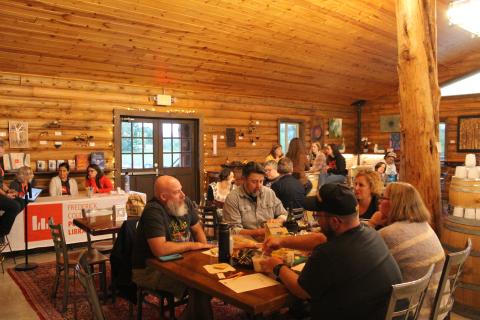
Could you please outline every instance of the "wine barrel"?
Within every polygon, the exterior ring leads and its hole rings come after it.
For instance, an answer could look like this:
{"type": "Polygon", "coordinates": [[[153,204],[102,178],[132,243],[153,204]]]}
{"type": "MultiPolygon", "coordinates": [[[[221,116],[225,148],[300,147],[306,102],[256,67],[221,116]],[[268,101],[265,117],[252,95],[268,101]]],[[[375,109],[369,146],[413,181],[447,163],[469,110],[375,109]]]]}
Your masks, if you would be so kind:
{"type": "Polygon", "coordinates": [[[473,319],[480,319],[480,220],[467,219],[451,216],[447,216],[444,221],[441,236],[441,242],[447,252],[456,252],[464,249],[468,238],[472,240],[472,250],[470,255],[466,260],[461,278],[460,283],[455,292],[455,299],[454,312],[473,319]]]}
{"type": "Polygon", "coordinates": [[[480,179],[462,179],[453,177],[450,184],[449,193],[449,202],[452,206],[456,206],[464,208],[480,208],[480,179]]]}

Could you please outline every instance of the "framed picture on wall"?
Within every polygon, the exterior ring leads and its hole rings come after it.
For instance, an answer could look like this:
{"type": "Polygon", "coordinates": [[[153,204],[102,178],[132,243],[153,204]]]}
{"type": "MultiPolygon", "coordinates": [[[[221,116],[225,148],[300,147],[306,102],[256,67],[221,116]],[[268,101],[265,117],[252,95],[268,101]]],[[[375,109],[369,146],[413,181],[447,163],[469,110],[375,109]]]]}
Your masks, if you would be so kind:
{"type": "Polygon", "coordinates": [[[480,152],[480,115],[471,115],[467,116],[458,116],[457,133],[457,152],[480,152]]]}
{"type": "Polygon", "coordinates": [[[329,138],[341,138],[342,136],[342,119],[338,118],[334,118],[329,120],[329,126],[328,130],[329,132],[329,138]]]}

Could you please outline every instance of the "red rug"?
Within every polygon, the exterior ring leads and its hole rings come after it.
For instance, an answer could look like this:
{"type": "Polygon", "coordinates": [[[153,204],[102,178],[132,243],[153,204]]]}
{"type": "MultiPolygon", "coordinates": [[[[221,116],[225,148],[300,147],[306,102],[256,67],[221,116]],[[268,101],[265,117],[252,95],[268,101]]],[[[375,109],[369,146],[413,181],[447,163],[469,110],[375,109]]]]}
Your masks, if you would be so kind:
{"type": "MultiPolygon", "coordinates": [[[[54,262],[40,264],[35,270],[24,272],[17,272],[13,269],[8,269],[9,274],[19,287],[27,300],[38,315],[40,319],[47,320],[74,319],[74,313],[73,302],[75,298],[77,302],[77,316],[79,320],[88,319],[92,319],[92,315],[83,289],[77,281],[76,292],[70,293],[67,311],[63,314],[60,312],[62,304],[63,291],[62,280],[61,280],[54,307],[50,297],[55,276],[55,271],[54,262]]],[[[215,319],[230,320],[235,320],[248,319],[246,313],[241,310],[230,305],[226,305],[221,301],[213,298],[212,305],[214,311],[215,319]]],[[[129,319],[128,305],[128,301],[118,297],[114,305],[110,299],[107,304],[102,305],[106,319],[129,319]]],[[[160,319],[158,309],[149,305],[144,305],[143,310],[143,320],[160,319]]],[[[70,287],[73,292],[73,280],[70,287]]],[[[182,311],[177,308],[177,314],[182,311]]]]}

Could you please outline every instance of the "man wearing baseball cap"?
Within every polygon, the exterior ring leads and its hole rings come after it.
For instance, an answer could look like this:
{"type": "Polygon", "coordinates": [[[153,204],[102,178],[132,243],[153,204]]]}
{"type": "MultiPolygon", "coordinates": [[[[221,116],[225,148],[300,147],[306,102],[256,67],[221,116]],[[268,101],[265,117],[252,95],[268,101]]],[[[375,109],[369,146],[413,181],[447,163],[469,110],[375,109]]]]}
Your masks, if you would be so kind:
{"type": "MultiPolygon", "coordinates": [[[[390,297],[392,285],[402,282],[401,274],[397,264],[383,241],[376,231],[360,223],[358,215],[358,206],[355,196],[348,186],[340,184],[325,184],[320,188],[318,197],[306,202],[305,209],[317,212],[318,221],[323,233],[327,236],[328,241],[317,245],[313,251],[300,275],[293,271],[279,259],[273,257],[265,261],[262,265],[265,272],[273,272],[282,283],[297,297],[310,301],[312,319],[384,319],[388,301],[390,297]]],[[[274,241],[267,240],[264,245],[267,250],[278,249],[279,245],[274,241]]],[[[288,239],[281,243],[288,248],[288,239]]],[[[298,250],[298,241],[295,246],[298,250]]]]}

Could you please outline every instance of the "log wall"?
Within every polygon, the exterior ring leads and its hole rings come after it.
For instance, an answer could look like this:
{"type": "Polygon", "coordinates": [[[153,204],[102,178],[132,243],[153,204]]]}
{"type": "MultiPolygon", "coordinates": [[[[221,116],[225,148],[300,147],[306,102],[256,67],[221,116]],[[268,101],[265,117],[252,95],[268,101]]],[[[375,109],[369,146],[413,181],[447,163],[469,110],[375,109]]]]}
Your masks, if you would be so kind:
{"type": "MultiPolygon", "coordinates": [[[[480,115],[480,94],[474,95],[451,97],[443,97],[440,102],[440,121],[446,123],[446,161],[453,162],[464,162],[466,152],[457,152],[457,128],[458,116],[465,115],[480,115]]],[[[390,133],[386,133],[380,132],[380,116],[399,114],[398,101],[393,100],[385,100],[367,103],[363,109],[362,120],[362,136],[367,137],[373,143],[377,143],[381,147],[389,147],[390,133]]]]}
{"type": "MultiPolygon", "coordinates": [[[[214,92],[170,90],[166,88],[137,86],[103,82],[79,80],[10,73],[0,73],[0,132],[8,133],[8,120],[22,120],[28,122],[30,148],[9,150],[7,142],[6,152],[27,152],[31,154],[31,162],[34,167],[37,160],[74,159],[75,154],[101,151],[105,153],[107,168],[114,169],[113,109],[121,109],[147,111],[178,113],[194,113],[204,116],[203,141],[204,162],[201,170],[218,170],[224,161],[247,160],[262,161],[268,153],[272,144],[278,141],[278,120],[283,118],[304,120],[306,141],[310,141],[311,122],[321,118],[325,129],[329,118],[342,118],[345,141],[348,152],[353,152],[356,121],[356,113],[351,106],[328,104],[314,104],[305,101],[218,94],[214,92]],[[235,127],[237,131],[237,147],[227,148],[225,139],[219,140],[217,157],[211,155],[213,134],[226,136],[225,131],[226,127],[235,127]],[[251,118],[259,123],[256,130],[260,138],[253,147],[248,139],[238,140],[239,130],[246,132],[251,118]],[[165,88],[165,93],[174,96],[177,102],[170,107],[158,107],[154,105],[153,96],[164,92],[165,88]],[[94,136],[95,146],[84,146],[74,141],[74,137],[82,134],[94,136]],[[61,123],[59,129],[49,126],[54,121],[61,123]],[[63,145],[57,149],[53,146],[55,141],[62,141],[63,145]],[[39,145],[41,140],[48,141],[48,145],[39,145]],[[55,131],[60,131],[62,135],[56,136],[55,131]]],[[[48,184],[49,175],[38,175],[40,187],[48,184]]],[[[327,138],[325,142],[341,143],[341,139],[331,140],[327,138]]],[[[0,138],[8,141],[8,136],[0,138]]]]}

